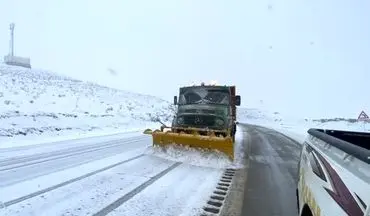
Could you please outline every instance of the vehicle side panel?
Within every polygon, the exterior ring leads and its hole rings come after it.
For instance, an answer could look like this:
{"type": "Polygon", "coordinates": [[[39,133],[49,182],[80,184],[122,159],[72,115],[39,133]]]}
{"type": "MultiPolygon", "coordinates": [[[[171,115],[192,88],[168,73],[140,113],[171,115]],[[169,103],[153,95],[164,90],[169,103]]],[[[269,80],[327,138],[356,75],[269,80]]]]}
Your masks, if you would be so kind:
{"type": "MultiPolygon", "coordinates": [[[[366,175],[361,175],[361,172],[353,172],[354,166],[350,169],[345,166],[351,166],[351,161],[354,158],[347,158],[348,161],[343,160],[343,153],[341,160],[334,160],[335,157],[327,153],[321,146],[326,146],[332,153],[338,150],[328,144],[324,145],[321,140],[313,139],[309,136],[303,144],[299,166],[299,178],[297,186],[298,191],[299,213],[302,214],[303,206],[307,204],[314,215],[351,215],[358,216],[363,215],[367,206],[366,203],[370,204],[370,185],[369,179],[366,179],[366,175]],[[315,142],[321,142],[319,144],[315,142]]],[[[356,163],[352,163],[352,166],[362,165],[364,169],[369,168],[367,163],[360,164],[363,162],[355,159],[356,163]]]]}

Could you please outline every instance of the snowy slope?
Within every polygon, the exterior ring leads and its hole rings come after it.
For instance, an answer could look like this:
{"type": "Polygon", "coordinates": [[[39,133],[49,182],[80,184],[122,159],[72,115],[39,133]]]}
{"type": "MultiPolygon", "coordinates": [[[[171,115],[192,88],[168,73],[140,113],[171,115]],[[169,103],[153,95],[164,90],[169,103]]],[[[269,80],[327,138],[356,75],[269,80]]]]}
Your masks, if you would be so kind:
{"type": "Polygon", "coordinates": [[[19,135],[35,135],[46,134],[53,135],[62,134],[66,132],[79,132],[94,131],[107,128],[120,130],[124,129],[143,128],[152,125],[153,121],[156,117],[160,117],[163,121],[167,121],[171,116],[170,105],[167,101],[151,96],[138,94],[109,88],[90,83],[77,80],[40,70],[28,69],[0,64],[0,138],[5,137],[11,137],[19,135]]]}
{"type": "MultiPolygon", "coordinates": [[[[165,122],[170,122],[173,115],[173,107],[169,102],[153,96],[143,95],[101,86],[96,84],[80,81],[46,71],[17,67],[0,64],[0,140],[4,143],[4,138],[25,137],[28,141],[32,135],[40,141],[39,135],[49,136],[72,134],[90,134],[99,131],[114,131],[121,132],[127,130],[140,130],[147,127],[157,127],[158,123],[153,121],[158,117],[165,122]]],[[[308,128],[313,127],[350,130],[362,131],[370,129],[369,124],[358,122],[354,119],[320,119],[316,120],[291,118],[278,112],[272,112],[262,107],[254,109],[250,108],[238,108],[238,121],[290,130],[304,134],[308,128]]]]}

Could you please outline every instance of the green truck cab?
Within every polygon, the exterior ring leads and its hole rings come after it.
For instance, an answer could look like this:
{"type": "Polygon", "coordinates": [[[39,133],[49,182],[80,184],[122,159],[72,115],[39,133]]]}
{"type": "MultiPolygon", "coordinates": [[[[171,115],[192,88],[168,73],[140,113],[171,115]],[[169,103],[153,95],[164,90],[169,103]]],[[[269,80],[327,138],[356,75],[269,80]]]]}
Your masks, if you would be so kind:
{"type": "Polygon", "coordinates": [[[205,85],[203,84],[199,86],[195,86],[181,87],[179,90],[179,95],[174,97],[174,104],[177,105],[177,110],[172,123],[173,132],[180,132],[187,128],[199,129],[197,132],[204,135],[210,131],[214,131],[216,135],[218,135],[234,137],[236,130],[236,106],[239,106],[241,102],[241,98],[239,95],[235,95],[235,86],[227,86],[205,85]]]}

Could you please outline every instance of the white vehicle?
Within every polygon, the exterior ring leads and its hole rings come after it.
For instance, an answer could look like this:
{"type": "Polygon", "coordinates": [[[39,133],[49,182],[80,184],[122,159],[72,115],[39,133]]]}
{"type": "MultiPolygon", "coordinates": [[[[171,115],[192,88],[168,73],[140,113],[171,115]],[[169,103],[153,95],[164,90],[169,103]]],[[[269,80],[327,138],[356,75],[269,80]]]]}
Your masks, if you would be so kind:
{"type": "Polygon", "coordinates": [[[298,169],[297,200],[299,216],[318,216],[322,215],[327,216],[370,216],[370,133],[355,132],[334,130],[310,129],[302,149],[298,169]]]}

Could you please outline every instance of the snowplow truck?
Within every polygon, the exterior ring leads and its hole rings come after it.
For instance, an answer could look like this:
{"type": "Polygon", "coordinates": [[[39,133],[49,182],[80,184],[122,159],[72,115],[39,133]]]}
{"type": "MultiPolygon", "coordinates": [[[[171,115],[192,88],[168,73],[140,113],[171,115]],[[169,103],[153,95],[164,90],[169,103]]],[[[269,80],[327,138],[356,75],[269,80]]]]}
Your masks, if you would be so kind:
{"type": "Polygon", "coordinates": [[[234,148],[236,128],[236,106],[239,106],[241,102],[241,97],[237,95],[235,86],[226,86],[206,85],[202,84],[203,85],[183,87],[179,88],[179,96],[174,96],[174,105],[177,105],[176,113],[173,119],[171,127],[163,125],[159,130],[152,131],[149,129],[143,133],[152,135],[154,146],[163,146],[175,144],[203,150],[216,150],[225,153],[232,161],[234,158],[234,148]]]}

